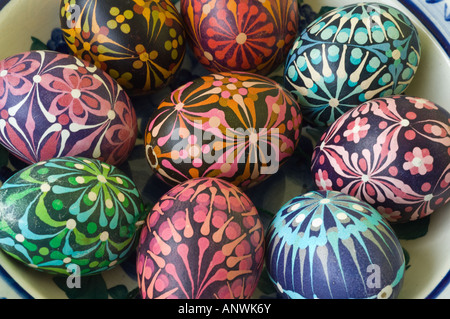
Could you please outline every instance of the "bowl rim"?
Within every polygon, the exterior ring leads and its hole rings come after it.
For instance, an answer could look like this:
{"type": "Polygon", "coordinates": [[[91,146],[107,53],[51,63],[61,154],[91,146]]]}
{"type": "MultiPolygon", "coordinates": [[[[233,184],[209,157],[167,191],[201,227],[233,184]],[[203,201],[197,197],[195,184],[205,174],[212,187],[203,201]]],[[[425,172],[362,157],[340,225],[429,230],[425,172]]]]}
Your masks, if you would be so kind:
{"type": "MultiPolygon", "coordinates": [[[[415,15],[434,36],[447,54],[450,58],[450,38],[445,34],[443,30],[448,30],[450,36],[450,19],[445,17],[445,12],[440,16],[436,17],[433,13],[432,8],[432,4],[441,2],[443,0],[432,1],[404,0],[396,0],[405,6],[411,13],[415,15]],[[442,23],[448,24],[447,28],[437,25],[442,23]]],[[[446,7],[449,12],[450,15],[450,7],[446,7]]]]}
{"type": "MultiPolygon", "coordinates": [[[[445,12],[437,18],[431,8],[432,4],[443,2],[442,0],[434,1],[432,2],[416,0],[393,0],[400,3],[416,17],[435,38],[448,57],[450,57],[450,37],[442,31],[447,29],[450,35],[450,19],[445,19],[445,12]],[[442,27],[442,23],[448,23],[448,28],[442,27]]],[[[5,281],[16,294],[21,298],[30,299],[34,298],[31,294],[14,279],[3,267],[0,262],[0,278],[5,281]]],[[[424,299],[432,299],[439,298],[442,293],[447,290],[450,284],[450,269],[434,288],[424,299]]],[[[4,0],[0,2],[0,11],[13,2],[12,0],[4,0]]],[[[179,2],[179,0],[172,0],[175,2],[179,2]]],[[[450,14],[450,5],[448,8],[450,14]]]]}

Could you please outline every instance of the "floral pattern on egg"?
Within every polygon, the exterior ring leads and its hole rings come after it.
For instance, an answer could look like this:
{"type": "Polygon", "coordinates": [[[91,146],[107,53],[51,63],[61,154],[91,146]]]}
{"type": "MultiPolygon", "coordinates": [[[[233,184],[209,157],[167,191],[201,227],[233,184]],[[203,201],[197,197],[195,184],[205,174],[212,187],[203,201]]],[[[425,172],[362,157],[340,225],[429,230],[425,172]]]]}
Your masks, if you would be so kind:
{"type": "Polygon", "coordinates": [[[119,1],[101,0],[79,0],[75,1],[61,0],[61,24],[67,44],[74,54],[104,70],[120,83],[129,94],[136,95],[152,92],[165,86],[172,81],[184,58],[186,49],[185,32],[179,12],[170,0],[125,0],[119,1]]]}
{"type": "Polygon", "coordinates": [[[52,51],[43,51],[39,50],[14,55],[0,62],[0,143],[23,161],[30,164],[55,157],[74,156],[81,156],[98,159],[113,165],[121,164],[127,159],[134,146],[137,136],[137,123],[135,111],[127,94],[112,78],[96,67],[73,56],[52,51]]]}
{"type": "Polygon", "coordinates": [[[299,141],[302,124],[301,110],[293,97],[276,82],[264,76],[243,72],[225,72],[204,76],[187,83],[174,91],[162,101],[158,108],[149,119],[145,133],[145,140],[147,159],[157,176],[169,184],[175,185],[191,178],[204,177],[218,177],[245,188],[254,186],[277,172],[280,166],[284,164],[293,153],[299,141]]]}
{"type": "Polygon", "coordinates": [[[160,198],[147,217],[147,222],[141,232],[137,256],[137,266],[138,282],[141,295],[144,299],[246,299],[251,297],[258,283],[264,263],[264,240],[263,227],[257,211],[250,199],[237,187],[223,180],[211,178],[200,178],[189,180],[176,186],[160,198]]]}
{"type": "Polygon", "coordinates": [[[426,99],[399,95],[392,97],[373,99],[347,112],[326,130],[314,151],[312,159],[312,170],[316,184],[320,189],[337,190],[361,199],[372,205],[391,222],[406,222],[427,216],[450,201],[450,116],[447,110],[426,99]]]}
{"type": "Polygon", "coordinates": [[[405,259],[402,247],[394,231],[387,221],[369,204],[349,195],[334,191],[313,191],[293,198],[280,209],[274,217],[267,232],[266,264],[270,278],[283,299],[380,299],[397,298],[403,284],[405,269],[405,259]]]}
{"type": "Polygon", "coordinates": [[[296,0],[269,0],[265,1],[249,0],[233,0],[229,1],[221,0],[200,1],[196,0],[181,0],[181,11],[194,53],[199,61],[211,72],[236,71],[244,71],[266,75],[284,63],[287,54],[297,36],[298,28],[298,5],[296,0]]]}
{"type": "Polygon", "coordinates": [[[319,17],[305,29],[295,43],[287,58],[284,77],[285,87],[296,96],[302,108],[306,122],[316,126],[328,126],[348,110],[374,98],[403,93],[413,79],[419,65],[421,53],[419,33],[407,16],[395,8],[382,4],[368,2],[336,8],[319,17]]]}

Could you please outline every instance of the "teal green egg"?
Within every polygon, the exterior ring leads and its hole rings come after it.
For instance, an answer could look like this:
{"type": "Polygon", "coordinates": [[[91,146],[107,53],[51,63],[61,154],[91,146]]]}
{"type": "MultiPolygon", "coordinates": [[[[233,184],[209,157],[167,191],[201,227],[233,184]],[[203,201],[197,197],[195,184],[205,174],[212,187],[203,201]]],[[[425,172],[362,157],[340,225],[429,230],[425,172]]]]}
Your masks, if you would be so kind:
{"type": "Polygon", "coordinates": [[[82,275],[93,275],[112,268],[124,261],[134,250],[140,226],[145,218],[142,198],[134,182],[116,167],[94,159],[75,157],[64,157],[36,163],[17,172],[4,183],[0,189],[0,248],[9,255],[32,268],[51,274],[71,275],[75,273],[82,275]]]}
{"type": "Polygon", "coordinates": [[[284,85],[296,98],[302,109],[305,122],[313,126],[326,127],[333,123],[345,112],[371,99],[393,95],[402,94],[414,78],[419,65],[421,54],[420,38],[417,30],[406,14],[391,6],[374,2],[363,2],[335,8],[323,14],[310,24],[297,38],[287,57],[284,74],[284,85]]]}

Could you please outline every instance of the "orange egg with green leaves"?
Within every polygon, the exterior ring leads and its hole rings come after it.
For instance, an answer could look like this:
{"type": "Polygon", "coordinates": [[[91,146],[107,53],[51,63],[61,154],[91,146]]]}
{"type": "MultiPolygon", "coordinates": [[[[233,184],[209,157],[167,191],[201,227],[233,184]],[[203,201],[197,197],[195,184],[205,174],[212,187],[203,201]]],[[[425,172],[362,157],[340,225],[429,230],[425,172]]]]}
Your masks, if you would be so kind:
{"type": "Polygon", "coordinates": [[[272,72],[284,63],[286,57],[296,38],[298,29],[298,5],[297,0],[268,0],[264,1],[256,0],[215,0],[211,1],[189,0],[181,0],[180,8],[190,43],[194,53],[201,64],[211,72],[236,71],[243,71],[266,75],[272,72]]]}

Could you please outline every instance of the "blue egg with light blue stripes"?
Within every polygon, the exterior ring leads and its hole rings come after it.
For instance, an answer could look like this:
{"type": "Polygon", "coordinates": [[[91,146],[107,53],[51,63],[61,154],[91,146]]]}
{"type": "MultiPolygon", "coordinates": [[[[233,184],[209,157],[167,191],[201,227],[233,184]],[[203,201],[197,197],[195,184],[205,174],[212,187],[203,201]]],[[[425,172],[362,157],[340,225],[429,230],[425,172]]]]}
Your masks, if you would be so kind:
{"type": "Polygon", "coordinates": [[[340,192],[332,191],[313,191],[292,199],[281,208],[274,217],[269,226],[266,237],[266,265],[270,278],[282,298],[291,299],[392,299],[397,298],[402,287],[405,268],[405,259],[402,247],[392,228],[384,217],[370,205],[356,198],[340,192]]]}
{"type": "Polygon", "coordinates": [[[402,12],[395,8],[381,3],[363,2],[333,9],[319,17],[304,30],[296,40],[287,57],[284,74],[284,85],[296,98],[302,109],[305,122],[318,127],[328,127],[348,110],[374,98],[403,93],[415,76],[420,61],[421,51],[419,35],[411,20],[402,12]]]}

